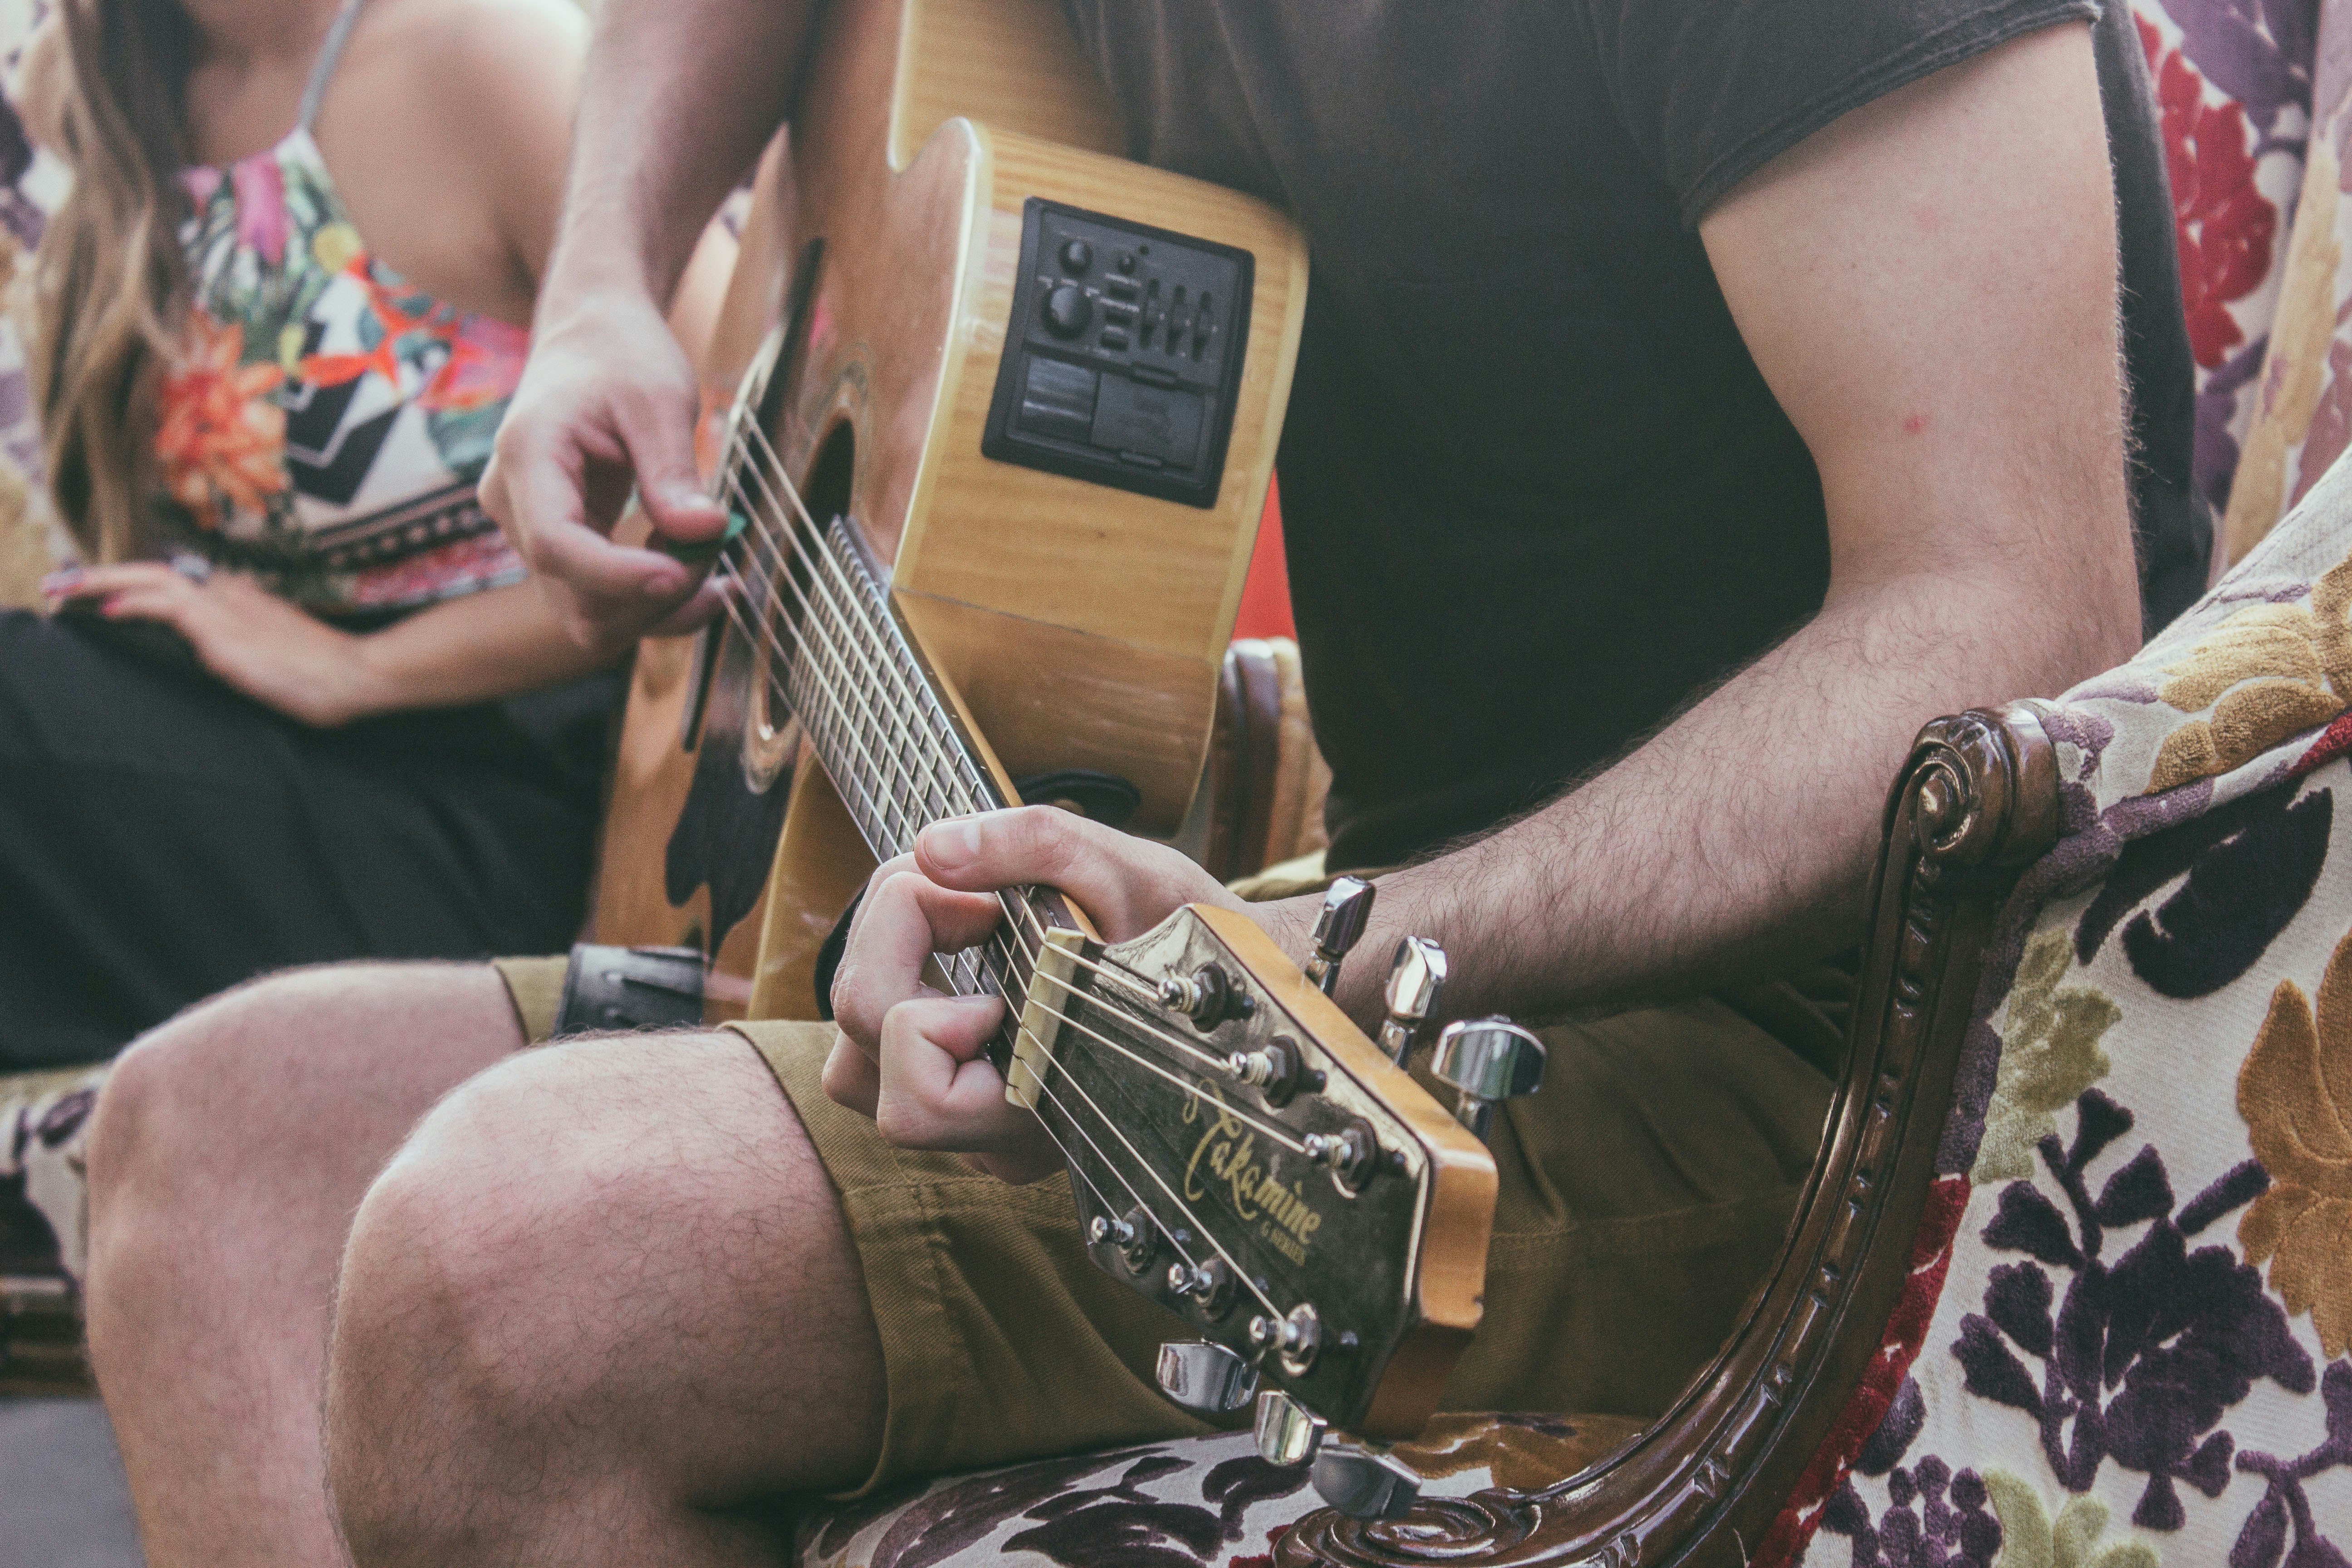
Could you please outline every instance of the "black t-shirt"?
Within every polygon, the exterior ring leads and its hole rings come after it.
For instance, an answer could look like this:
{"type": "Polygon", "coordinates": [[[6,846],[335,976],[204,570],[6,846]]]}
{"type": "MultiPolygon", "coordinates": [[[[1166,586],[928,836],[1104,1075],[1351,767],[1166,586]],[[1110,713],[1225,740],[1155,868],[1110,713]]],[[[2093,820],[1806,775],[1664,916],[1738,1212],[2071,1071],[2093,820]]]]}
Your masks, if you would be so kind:
{"type": "MultiPolygon", "coordinates": [[[[1699,216],[1738,181],[1842,112],[2035,27],[2094,17],[2095,0],[1064,0],[1126,123],[1134,157],[1270,198],[1297,216],[1310,239],[1314,276],[1279,465],[1292,589],[1317,735],[1334,772],[1328,813],[1333,868],[1393,863],[1533,805],[1616,753],[1820,608],[1830,569],[1823,505],[1814,464],[1745,350],[1695,231],[1699,216]]],[[[2124,5],[2116,0],[2098,45],[2119,194],[2146,609],[2151,630],[2195,597],[2205,564],[2189,485],[2190,372],[2164,171],[2143,61],[2124,5]]]]}

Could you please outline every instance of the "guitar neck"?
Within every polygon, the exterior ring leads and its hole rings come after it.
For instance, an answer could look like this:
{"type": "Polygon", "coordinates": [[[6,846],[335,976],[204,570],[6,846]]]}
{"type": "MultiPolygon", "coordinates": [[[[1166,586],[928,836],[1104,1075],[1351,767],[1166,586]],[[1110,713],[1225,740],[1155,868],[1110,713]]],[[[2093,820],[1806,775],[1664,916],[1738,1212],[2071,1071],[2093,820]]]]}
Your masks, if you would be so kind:
{"type": "MultiPolygon", "coordinates": [[[[774,605],[790,629],[782,682],[785,697],[870,851],[884,863],[910,850],[919,833],[939,820],[1009,805],[972,741],[889,605],[881,571],[849,522],[837,517],[819,531],[803,525],[780,531],[782,550],[751,552],[769,559],[758,599],[774,605]]],[[[1024,888],[1000,894],[1008,920],[999,941],[940,961],[956,991],[1003,994],[1016,1002],[1027,990],[1044,931],[1074,924],[1057,894],[1024,888]]]]}

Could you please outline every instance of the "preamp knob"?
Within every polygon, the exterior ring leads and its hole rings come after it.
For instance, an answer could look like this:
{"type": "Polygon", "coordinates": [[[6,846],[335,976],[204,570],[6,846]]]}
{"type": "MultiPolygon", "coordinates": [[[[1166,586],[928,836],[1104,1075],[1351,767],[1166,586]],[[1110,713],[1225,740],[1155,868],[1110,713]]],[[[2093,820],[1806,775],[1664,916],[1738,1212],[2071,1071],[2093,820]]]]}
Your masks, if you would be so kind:
{"type": "Polygon", "coordinates": [[[1076,284],[1064,283],[1050,290],[1044,305],[1044,319],[1048,330],[1060,337],[1074,338],[1084,331],[1093,317],[1092,302],[1076,284]]]}

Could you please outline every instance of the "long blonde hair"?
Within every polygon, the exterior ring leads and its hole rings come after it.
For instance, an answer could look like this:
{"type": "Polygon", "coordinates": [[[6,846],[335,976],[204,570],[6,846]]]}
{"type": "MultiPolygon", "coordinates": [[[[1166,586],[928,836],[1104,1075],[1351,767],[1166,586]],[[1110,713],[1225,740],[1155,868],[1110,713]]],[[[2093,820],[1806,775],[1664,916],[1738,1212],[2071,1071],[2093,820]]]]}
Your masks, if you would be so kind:
{"type": "Polygon", "coordinates": [[[45,228],[35,268],[37,338],[33,358],[50,480],[61,513],[88,562],[113,562],[142,552],[155,380],[173,360],[184,304],[186,270],[177,232],[184,204],[175,174],[185,163],[184,96],[197,48],[196,26],[176,0],[59,0],[69,66],[57,128],[73,177],[70,194],[45,228]]]}

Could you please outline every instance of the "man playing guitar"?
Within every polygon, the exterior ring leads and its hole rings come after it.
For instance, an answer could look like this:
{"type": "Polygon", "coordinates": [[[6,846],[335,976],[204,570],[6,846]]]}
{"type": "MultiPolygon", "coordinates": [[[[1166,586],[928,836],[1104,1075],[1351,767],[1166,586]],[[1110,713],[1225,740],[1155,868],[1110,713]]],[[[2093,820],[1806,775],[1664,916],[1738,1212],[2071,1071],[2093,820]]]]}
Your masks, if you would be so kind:
{"type": "MultiPolygon", "coordinates": [[[[1317,270],[1281,459],[1290,567],[1318,733],[1333,767],[1331,868],[1383,868],[1367,952],[1428,932],[1457,955],[1444,1010],[1592,1019],[1551,1029],[1551,1078],[1496,1128],[1502,1185],[1483,1329],[1446,1388],[1454,1405],[1654,1414],[1719,1342],[1772,1251],[1819,1132],[1841,994],[1816,968],[1853,942],[1885,785],[1926,718],[2066,685],[2119,660],[2201,588],[2205,556],[2187,486],[2189,369],[2154,118],[2126,9],[2084,0],[1446,5],[1426,0],[1065,0],[1139,159],[1263,195],[1303,224],[1317,270]]],[[[361,1563],[764,1562],[778,1549],[765,1500],[1196,1429],[1150,1386],[1151,1312],[1084,1268],[1066,1197],[971,1173],[950,1151],[1019,1182],[1059,1163],[981,1051],[1002,1004],[924,991],[924,960],[985,936],[1004,887],[1055,887],[1117,942],[1189,903],[1243,906],[1175,851],[1032,807],[941,823],[870,882],[832,994],[840,1027],[785,1025],[532,1050],[492,969],[375,966],[295,973],[194,1011],[125,1058],[94,1133],[92,1340],[156,1562],[332,1562],[340,1532],[361,1563]]],[[[693,470],[694,379],[662,317],[696,234],[793,105],[815,7],[794,0],[606,0],[561,237],[486,498],[592,647],[709,616],[719,595],[677,558],[606,537],[631,482],[660,533],[690,545],[727,526],[693,470]]],[[[1313,898],[1249,908],[1294,961],[1306,958],[1313,898]]],[[[1347,971],[1337,1000],[1360,1022],[1380,1017],[1376,963],[1347,971]]]]}

